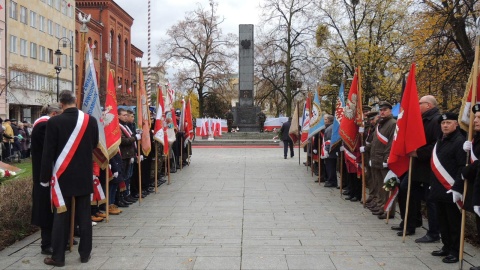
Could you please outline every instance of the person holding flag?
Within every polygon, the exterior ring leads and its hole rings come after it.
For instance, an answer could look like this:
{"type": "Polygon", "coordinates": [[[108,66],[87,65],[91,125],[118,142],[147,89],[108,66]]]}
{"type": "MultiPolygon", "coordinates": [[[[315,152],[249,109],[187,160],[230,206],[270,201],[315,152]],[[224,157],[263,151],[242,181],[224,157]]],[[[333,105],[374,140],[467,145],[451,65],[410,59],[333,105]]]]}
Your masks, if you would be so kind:
{"type": "MultiPolygon", "coordinates": [[[[377,194],[378,200],[370,209],[373,215],[378,215],[378,219],[386,219],[387,215],[383,208],[388,198],[388,192],[383,189],[382,186],[389,169],[387,163],[396,127],[396,121],[393,117],[392,112],[392,106],[389,102],[384,101],[379,103],[379,113],[380,117],[374,133],[372,142],[364,147],[360,147],[360,152],[369,152],[370,156],[370,160],[368,162],[371,167],[371,175],[375,194],[377,194]]],[[[394,219],[395,213],[395,203],[391,208],[389,217],[394,219]]]]}
{"type": "Polygon", "coordinates": [[[452,187],[456,181],[461,181],[461,174],[462,170],[465,166],[466,154],[463,149],[463,145],[465,141],[465,137],[459,127],[458,120],[458,115],[454,113],[448,112],[441,115],[439,119],[441,126],[442,134],[438,139],[433,149],[431,163],[431,165],[434,176],[431,182],[430,198],[436,203],[437,216],[440,227],[441,238],[443,245],[442,249],[431,252],[433,256],[444,256],[441,262],[448,263],[455,263],[459,261],[460,232],[461,222],[461,213],[458,207],[463,207],[463,203],[456,196],[452,196],[451,191],[452,187]]]}
{"type": "Polygon", "coordinates": [[[324,121],[326,129],[325,130],[322,148],[321,153],[322,159],[324,159],[326,172],[325,187],[337,187],[337,174],[336,170],[337,160],[340,145],[338,144],[332,147],[331,141],[332,137],[334,116],[333,115],[325,114],[324,117],[324,121]]]}

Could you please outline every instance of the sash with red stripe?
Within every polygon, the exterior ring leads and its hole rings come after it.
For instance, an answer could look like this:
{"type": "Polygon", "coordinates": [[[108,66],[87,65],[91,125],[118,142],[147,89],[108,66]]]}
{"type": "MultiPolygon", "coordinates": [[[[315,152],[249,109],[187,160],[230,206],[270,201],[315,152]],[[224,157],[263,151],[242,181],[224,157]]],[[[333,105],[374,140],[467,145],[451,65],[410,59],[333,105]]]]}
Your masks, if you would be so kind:
{"type": "Polygon", "coordinates": [[[50,116],[43,116],[39,118],[34,122],[33,126],[34,128],[37,124],[48,121],[50,118],[50,116]]]}
{"type": "Polygon", "coordinates": [[[377,124],[376,131],[377,137],[380,142],[385,145],[387,145],[389,141],[387,137],[386,137],[382,134],[379,132],[379,128],[377,124]]]}
{"type": "MultiPolygon", "coordinates": [[[[451,189],[455,182],[454,178],[449,174],[443,166],[438,158],[436,151],[437,144],[436,143],[432,153],[431,163],[431,167],[434,174],[439,181],[444,187],[447,190],[451,190],[451,189]]],[[[456,202],[457,206],[461,209],[463,208],[463,202],[460,200],[456,202]]]]}
{"type": "Polygon", "coordinates": [[[60,187],[58,184],[58,180],[68,166],[72,159],[84,134],[88,124],[89,119],[89,115],[82,112],[83,111],[78,111],[78,117],[76,125],[74,129],[62,151],[56,161],[54,166],[50,185],[51,187],[51,197],[52,205],[57,208],[57,213],[61,213],[66,212],[65,202],[62,195],[60,187]]]}
{"type": "MultiPolygon", "coordinates": [[[[132,136],[133,132],[127,127],[122,125],[123,124],[119,124],[120,128],[127,138],[133,137],[132,136]]],[[[137,144],[138,143],[134,142],[135,148],[137,148],[137,144]]]]}
{"type": "Polygon", "coordinates": [[[398,185],[394,187],[390,196],[384,206],[384,211],[386,212],[390,211],[391,208],[393,204],[395,199],[397,196],[399,192],[399,188],[398,185]]]}
{"type": "Polygon", "coordinates": [[[106,197],[102,188],[99,180],[98,177],[95,177],[94,181],[93,179],[93,188],[94,192],[95,193],[91,194],[91,204],[93,205],[102,204],[106,202],[106,197]]]}

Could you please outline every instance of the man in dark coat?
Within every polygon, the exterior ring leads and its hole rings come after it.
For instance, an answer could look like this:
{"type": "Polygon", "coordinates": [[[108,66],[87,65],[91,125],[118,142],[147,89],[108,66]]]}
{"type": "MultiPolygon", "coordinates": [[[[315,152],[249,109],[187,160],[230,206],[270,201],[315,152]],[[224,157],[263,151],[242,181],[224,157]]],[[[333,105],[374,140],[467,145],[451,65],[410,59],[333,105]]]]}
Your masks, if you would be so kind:
{"type": "Polygon", "coordinates": [[[282,126],[280,130],[280,132],[282,135],[282,139],[284,146],[284,159],[287,159],[288,149],[289,147],[290,149],[290,155],[292,159],[294,157],[293,142],[289,135],[289,131],[291,124],[292,117],[289,117],[288,121],[282,124],[282,126]]]}
{"type": "MultiPolygon", "coordinates": [[[[428,221],[429,228],[425,236],[415,240],[418,243],[426,243],[435,242],[440,240],[438,223],[436,217],[436,211],[435,204],[428,199],[430,190],[430,177],[432,172],[430,162],[433,148],[437,140],[442,134],[439,122],[440,114],[435,97],[428,95],[420,98],[419,102],[420,110],[422,114],[422,118],[426,140],[426,144],[410,154],[413,158],[412,163],[411,186],[406,235],[411,235],[415,233],[415,228],[422,226],[421,201],[425,199],[427,207],[428,221]]],[[[404,225],[403,221],[406,210],[406,202],[408,186],[408,173],[401,177],[400,189],[398,197],[400,212],[402,220],[398,226],[392,226],[393,230],[402,231],[396,234],[402,237],[404,225]]]]}
{"type": "Polygon", "coordinates": [[[324,117],[325,126],[324,141],[324,151],[322,159],[324,159],[326,172],[325,187],[337,187],[337,174],[336,169],[337,161],[339,146],[331,148],[331,140],[333,129],[333,124],[334,116],[327,114],[324,117]]]}
{"type": "Polygon", "coordinates": [[[32,177],[33,181],[32,198],[32,210],[31,223],[41,228],[41,253],[47,255],[52,255],[51,239],[52,235],[53,215],[51,210],[50,191],[40,185],[40,177],[42,154],[44,146],[44,142],[47,122],[49,118],[61,113],[60,107],[56,104],[53,104],[42,108],[42,116],[34,122],[31,138],[32,164],[32,177]]]}
{"type": "Polygon", "coordinates": [[[266,120],[266,116],[264,112],[262,111],[261,111],[257,114],[257,118],[259,125],[260,132],[264,132],[264,124],[266,120]]]}
{"type": "Polygon", "coordinates": [[[225,114],[225,119],[227,120],[227,124],[228,132],[229,133],[232,131],[234,118],[232,111],[229,109],[225,114]]]}
{"type": "Polygon", "coordinates": [[[59,266],[65,266],[65,245],[67,238],[71,211],[72,198],[75,198],[75,215],[78,223],[80,236],[79,251],[81,262],[85,263],[89,261],[92,247],[92,226],[91,221],[90,196],[93,192],[93,157],[92,153],[99,143],[98,125],[96,119],[82,112],[76,108],[76,100],[71,91],[65,90],[60,93],[59,98],[63,111],[61,115],[49,119],[47,123],[45,140],[40,178],[42,186],[46,187],[50,185],[54,203],[53,212],[54,216],[52,242],[53,256],[45,258],[44,263],[48,265],[59,266]]]}
{"type": "Polygon", "coordinates": [[[445,263],[458,263],[460,238],[461,213],[457,205],[454,201],[450,190],[454,184],[455,180],[460,180],[462,170],[465,166],[466,154],[463,149],[465,138],[458,126],[458,114],[448,112],[441,115],[440,119],[441,123],[442,134],[433,149],[431,162],[432,166],[433,176],[431,184],[430,197],[432,201],[436,204],[437,217],[440,227],[441,238],[443,245],[442,249],[431,252],[433,256],[445,256],[441,261],[445,263]]]}

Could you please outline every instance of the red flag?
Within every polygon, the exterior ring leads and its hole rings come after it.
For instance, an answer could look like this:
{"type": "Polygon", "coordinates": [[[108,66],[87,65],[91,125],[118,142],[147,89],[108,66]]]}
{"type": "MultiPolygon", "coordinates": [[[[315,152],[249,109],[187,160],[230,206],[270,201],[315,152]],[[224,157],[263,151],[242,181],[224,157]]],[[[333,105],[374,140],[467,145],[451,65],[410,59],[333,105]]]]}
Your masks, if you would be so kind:
{"type": "Polygon", "coordinates": [[[347,101],[344,108],[344,114],[342,120],[340,124],[340,136],[344,142],[344,143],[352,153],[355,149],[358,141],[357,138],[359,134],[358,132],[359,126],[363,126],[363,122],[362,101],[361,96],[362,94],[360,82],[360,70],[357,68],[350,88],[347,101]]]}
{"type": "Polygon", "coordinates": [[[426,144],[426,142],[422,118],[418,101],[419,100],[415,78],[415,63],[412,63],[404,93],[402,98],[400,110],[397,121],[395,133],[388,161],[388,167],[398,176],[402,175],[409,169],[409,158],[408,154],[413,151],[426,144]]]}
{"type": "Polygon", "coordinates": [[[177,117],[176,119],[175,109],[173,108],[171,108],[172,120],[174,126],[175,127],[173,128],[178,130],[177,117]]]}
{"type": "Polygon", "coordinates": [[[307,144],[308,140],[308,134],[310,126],[310,106],[311,102],[310,100],[310,96],[308,96],[305,103],[304,108],[302,119],[302,123],[301,136],[300,141],[301,147],[303,147],[307,144]]]}
{"type": "Polygon", "coordinates": [[[468,131],[468,127],[470,124],[470,115],[472,106],[476,104],[480,103],[480,76],[477,77],[477,85],[476,102],[472,102],[473,74],[473,66],[471,72],[471,73],[468,81],[462,102],[462,105],[460,111],[459,124],[461,128],[467,131],[468,131]]]}
{"type": "Polygon", "coordinates": [[[184,118],[185,124],[184,122],[186,140],[185,141],[186,143],[193,140],[194,131],[193,130],[193,124],[191,112],[191,105],[190,100],[187,100],[187,101],[185,109],[185,114],[184,118]]]}
{"type": "Polygon", "coordinates": [[[148,155],[151,151],[150,130],[150,114],[149,107],[143,74],[143,72],[139,72],[139,92],[137,96],[137,124],[138,128],[142,130],[141,143],[142,151],[144,155],[148,155]]]}
{"type": "Polygon", "coordinates": [[[116,90],[114,84],[114,71],[110,70],[109,74],[105,106],[105,110],[103,114],[104,131],[105,131],[107,151],[110,159],[117,154],[118,150],[121,140],[121,133],[119,125],[117,106],[116,90]]]}
{"type": "Polygon", "coordinates": [[[154,139],[159,142],[163,145],[165,144],[164,137],[164,105],[162,89],[161,87],[158,87],[157,102],[157,108],[155,124],[154,129],[154,139]]]}

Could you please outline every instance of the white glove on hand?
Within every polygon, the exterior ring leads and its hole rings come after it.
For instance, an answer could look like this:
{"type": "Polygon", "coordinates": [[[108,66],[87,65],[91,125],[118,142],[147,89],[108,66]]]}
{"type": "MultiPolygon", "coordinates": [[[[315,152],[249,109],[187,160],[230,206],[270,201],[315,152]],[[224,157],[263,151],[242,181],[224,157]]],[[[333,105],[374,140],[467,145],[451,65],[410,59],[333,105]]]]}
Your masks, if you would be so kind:
{"type": "Polygon", "coordinates": [[[473,209],[474,207],[474,211],[479,217],[480,215],[480,206],[474,206],[473,209]]]}
{"type": "Polygon", "coordinates": [[[466,152],[470,151],[472,148],[472,142],[470,141],[465,141],[463,145],[463,150],[466,152]]]}
{"type": "Polygon", "coordinates": [[[316,154],[319,152],[315,149],[313,149],[313,153],[316,154]]]}
{"type": "Polygon", "coordinates": [[[340,146],[340,152],[343,152],[345,150],[344,146],[340,146]]]}
{"type": "Polygon", "coordinates": [[[388,166],[388,164],[386,163],[382,163],[383,167],[383,168],[387,168],[388,166]]]}
{"type": "Polygon", "coordinates": [[[140,155],[140,161],[143,161],[144,160],[144,156],[142,155],[140,155]]]}
{"type": "Polygon", "coordinates": [[[142,134],[143,132],[144,131],[140,129],[136,129],[136,133],[138,134],[142,134]]]}
{"type": "Polygon", "coordinates": [[[109,166],[109,169],[111,169],[111,164],[107,165],[109,166]]]}
{"type": "Polygon", "coordinates": [[[93,175],[92,180],[94,180],[98,177],[96,175],[93,175]]]}
{"type": "Polygon", "coordinates": [[[359,127],[358,132],[360,133],[364,133],[364,127],[359,127]]]}
{"type": "Polygon", "coordinates": [[[50,182],[44,183],[45,182],[40,182],[40,185],[43,187],[49,187],[50,184],[48,183],[50,182]]]}
{"type": "Polygon", "coordinates": [[[134,162],[134,160],[133,156],[130,160],[130,164],[133,164],[134,162]]]}
{"type": "Polygon", "coordinates": [[[366,147],[362,146],[359,148],[361,153],[364,153],[365,152],[365,148],[366,147]]]}
{"type": "Polygon", "coordinates": [[[400,183],[400,181],[397,176],[393,171],[389,170],[384,179],[384,183],[387,183],[389,179],[394,178],[396,178],[397,183],[400,183]]]}
{"type": "Polygon", "coordinates": [[[460,193],[451,189],[446,192],[448,193],[452,193],[453,201],[455,204],[458,201],[462,201],[463,203],[463,195],[460,193]]]}
{"type": "Polygon", "coordinates": [[[136,138],[137,140],[141,140],[141,134],[136,134],[136,138]]]}
{"type": "Polygon", "coordinates": [[[370,159],[369,161],[369,165],[371,168],[372,164],[372,161],[370,159]]]}
{"type": "Polygon", "coordinates": [[[116,178],[117,178],[119,174],[120,173],[116,172],[114,174],[113,172],[113,177],[116,178]]]}

